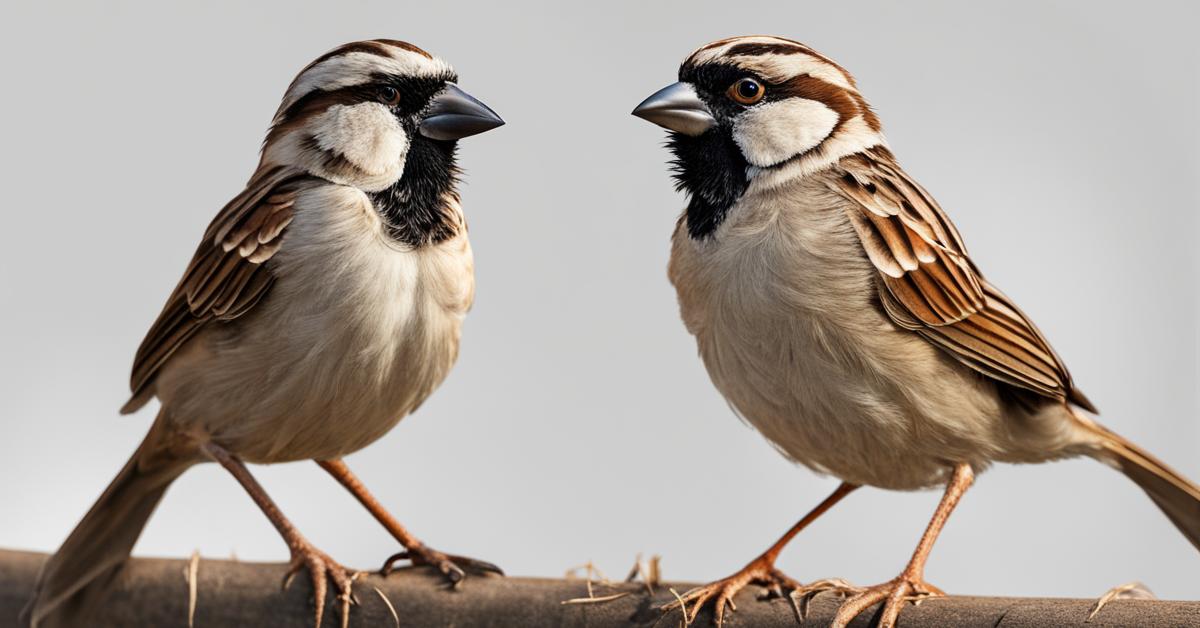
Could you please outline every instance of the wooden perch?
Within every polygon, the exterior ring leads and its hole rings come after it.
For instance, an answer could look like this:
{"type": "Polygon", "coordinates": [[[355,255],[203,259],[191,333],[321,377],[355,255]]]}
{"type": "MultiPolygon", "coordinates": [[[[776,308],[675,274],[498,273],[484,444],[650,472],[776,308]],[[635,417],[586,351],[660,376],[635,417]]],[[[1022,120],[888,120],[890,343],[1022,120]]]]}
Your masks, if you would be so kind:
{"type": "MultiPolygon", "coordinates": [[[[682,593],[690,584],[659,585],[651,598],[643,583],[594,584],[594,595],[599,598],[621,592],[629,593],[609,601],[567,604],[562,601],[589,596],[586,581],[521,578],[470,577],[454,592],[426,569],[403,569],[385,578],[376,575],[362,576],[354,585],[359,604],[351,609],[350,626],[396,627],[392,606],[401,626],[505,626],[528,627],[553,626],[635,626],[673,628],[681,624],[679,611],[665,614],[657,608],[673,599],[668,586],[682,593]]],[[[195,592],[194,626],[198,628],[257,627],[303,627],[311,624],[310,589],[306,578],[300,575],[286,592],[279,589],[285,566],[202,559],[196,564],[184,559],[139,559],[131,560],[114,583],[105,609],[89,626],[187,626],[192,584],[195,592]]],[[[951,597],[929,600],[903,611],[900,622],[904,627],[1001,627],[1068,626],[1109,627],[1200,626],[1200,602],[1115,599],[1085,624],[1095,600],[1016,598],[951,597]]],[[[838,598],[823,594],[813,600],[802,625],[788,600],[755,601],[753,586],[737,597],[738,610],[726,619],[725,626],[827,626],[837,607],[838,598]]],[[[0,626],[11,626],[29,596],[38,570],[46,554],[0,550],[0,626]]],[[[338,611],[331,602],[325,613],[325,626],[338,626],[338,611]]],[[[851,625],[859,628],[873,625],[874,615],[868,610],[851,625]]],[[[712,626],[711,617],[706,612],[693,626],[712,626]]]]}

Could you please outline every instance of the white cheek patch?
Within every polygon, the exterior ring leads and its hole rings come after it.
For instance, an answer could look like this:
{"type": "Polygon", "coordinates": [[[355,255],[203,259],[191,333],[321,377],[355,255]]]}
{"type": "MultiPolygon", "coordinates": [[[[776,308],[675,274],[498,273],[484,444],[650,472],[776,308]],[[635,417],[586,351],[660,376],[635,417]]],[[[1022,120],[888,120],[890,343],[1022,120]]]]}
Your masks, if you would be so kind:
{"type": "Polygon", "coordinates": [[[827,138],[837,124],[839,117],[837,113],[821,102],[799,98],[791,98],[768,103],[749,109],[738,116],[733,129],[733,137],[747,161],[753,166],[762,167],[772,166],[811,149],[827,138]]]}
{"type": "Polygon", "coordinates": [[[342,156],[366,174],[374,176],[398,173],[402,168],[408,147],[409,139],[392,112],[382,105],[370,102],[353,105],[333,105],[314,120],[314,137],[319,147],[342,156]]]}

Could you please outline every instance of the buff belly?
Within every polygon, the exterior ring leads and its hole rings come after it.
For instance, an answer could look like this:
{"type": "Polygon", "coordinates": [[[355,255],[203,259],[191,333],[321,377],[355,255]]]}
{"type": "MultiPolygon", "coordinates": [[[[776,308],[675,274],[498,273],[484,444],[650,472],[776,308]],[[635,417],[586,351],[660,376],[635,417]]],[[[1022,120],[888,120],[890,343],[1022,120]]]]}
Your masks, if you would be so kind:
{"type": "Polygon", "coordinates": [[[840,205],[817,185],[799,184],[742,199],[712,239],[693,240],[682,224],[674,236],[669,275],[677,290],[682,317],[697,341],[710,378],[736,411],[790,459],[853,483],[896,489],[916,489],[940,483],[953,463],[966,461],[981,470],[994,460],[1035,461],[1058,455],[1074,436],[1062,407],[1035,409],[1031,415],[1005,404],[995,384],[950,358],[914,333],[895,326],[877,304],[875,273],[840,205]]]}
{"type": "Polygon", "coordinates": [[[170,424],[199,438],[213,440],[251,463],[336,458],[371,444],[422,403],[447,375],[457,355],[461,324],[474,292],[471,255],[465,234],[434,246],[411,249],[401,248],[382,234],[377,216],[359,191],[330,184],[301,195],[281,249],[271,263],[278,278],[265,299],[252,312],[230,324],[216,325],[190,342],[164,370],[156,386],[170,424]]]}

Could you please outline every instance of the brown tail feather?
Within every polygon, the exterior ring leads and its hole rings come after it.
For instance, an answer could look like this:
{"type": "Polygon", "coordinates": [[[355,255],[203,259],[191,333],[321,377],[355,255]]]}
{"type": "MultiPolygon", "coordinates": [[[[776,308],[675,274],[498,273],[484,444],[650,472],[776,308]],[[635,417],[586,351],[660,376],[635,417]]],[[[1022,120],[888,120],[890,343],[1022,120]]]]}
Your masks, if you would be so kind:
{"type": "Polygon", "coordinates": [[[171,482],[195,461],[166,457],[154,442],[159,430],[153,428],[142,444],[59,549],[42,567],[32,598],[23,611],[21,624],[39,628],[51,628],[86,625],[93,603],[104,597],[108,584],[124,564],[143,528],[171,482]]]}
{"type": "Polygon", "coordinates": [[[1103,438],[1103,458],[1114,465],[1146,492],[1155,503],[1196,548],[1200,550],[1200,488],[1189,480],[1147,452],[1120,436],[1100,426],[1096,425],[1103,438]]]}

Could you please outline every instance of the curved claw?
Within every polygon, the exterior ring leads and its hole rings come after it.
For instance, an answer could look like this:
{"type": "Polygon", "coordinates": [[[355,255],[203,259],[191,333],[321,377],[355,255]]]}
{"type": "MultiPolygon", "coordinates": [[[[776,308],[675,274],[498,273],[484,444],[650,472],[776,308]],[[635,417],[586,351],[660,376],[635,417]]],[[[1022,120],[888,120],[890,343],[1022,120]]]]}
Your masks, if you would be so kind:
{"type": "MultiPolygon", "coordinates": [[[[695,621],[706,604],[712,601],[715,622],[717,626],[722,626],[727,610],[731,612],[738,610],[734,599],[735,595],[748,585],[754,583],[766,587],[767,593],[758,599],[767,599],[775,597],[786,597],[798,591],[808,591],[813,589],[812,585],[806,587],[767,563],[755,561],[733,575],[710,584],[687,591],[676,600],[660,607],[663,612],[681,608],[685,618],[685,623],[690,624],[695,621]]],[[[813,590],[812,595],[820,591],[813,590]]]]}
{"type": "Polygon", "coordinates": [[[905,602],[918,603],[926,598],[946,596],[942,590],[917,577],[903,575],[891,581],[864,589],[843,603],[830,626],[834,628],[844,628],[856,617],[870,607],[882,601],[884,605],[877,626],[881,628],[894,628],[899,614],[905,602]]]}
{"type": "Polygon", "coordinates": [[[428,563],[422,563],[413,560],[414,564],[426,564],[436,567],[450,582],[452,587],[456,588],[466,577],[465,571],[457,565],[448,559],[444,560],[439,560],[428,563]]]}
{"type": "Polygon", "coordinates": [[[291,562],[281,585],[286,589],[300,570],[307,569],[313,587],[314,615],[314,627],[320,628],[322,622],[328,582],[332,580],[340,605],[341,626],[344,628],[348,625],[350,604],[358,604],[352,590],[352,583],[360,576],[359,572],[351,572],[317,549],[306,545],[293,550],[291,562]]]}
{"type": "Polygon", "coordinates": [[[503,577],[505,574],[501,568],[491,562],[458,555],[447,555],[447,558],[454,563],[464,565],[468,571],[479,573],[493,573],[503,577]]]}
{"type": "Polygon", "coordinates": [[[410,557],[409,552],[405,550],[392,555],[387,558],[379,571],[379,574],[386,577],[392,573],[395,569],[394,563],[404,560],[408,560],[410,557]]]}
{"type": "Polygon", "coordinates": [[[379,572],[385,577],[395,570],[395,563],[404,560],[409,560],[413,566],[425,565],[437,568],[447,579],[453,587],[457,587],[465,578],[468,571],[478,574],[491,573],[504,576],[504,572],[495,564],[485,561],[462,556],[445,554],[425,547],[421,547],[414,550],[407,550],[394,554],[387,559],[379,572]]]}

